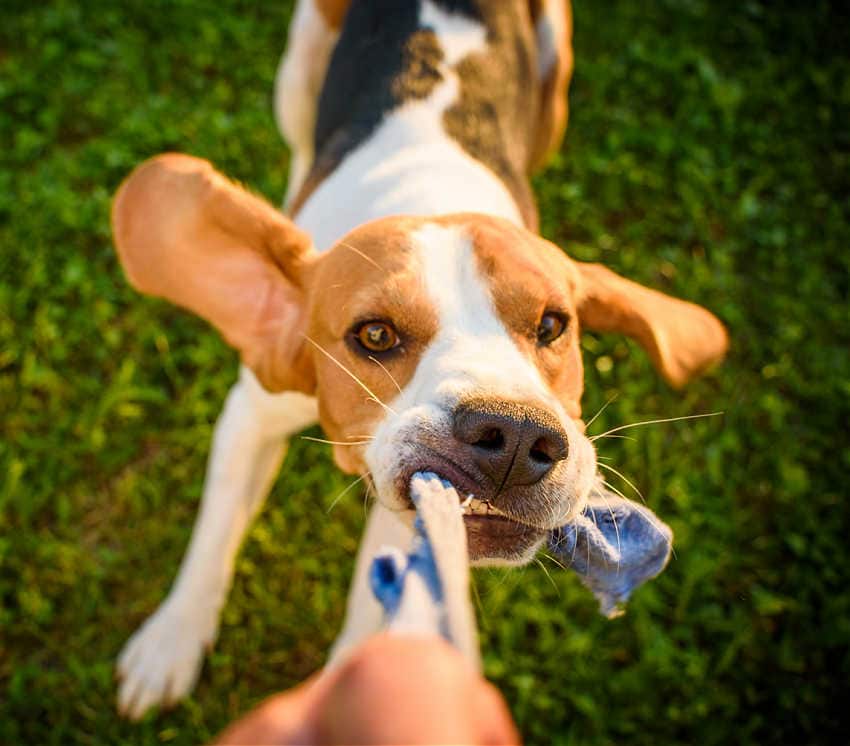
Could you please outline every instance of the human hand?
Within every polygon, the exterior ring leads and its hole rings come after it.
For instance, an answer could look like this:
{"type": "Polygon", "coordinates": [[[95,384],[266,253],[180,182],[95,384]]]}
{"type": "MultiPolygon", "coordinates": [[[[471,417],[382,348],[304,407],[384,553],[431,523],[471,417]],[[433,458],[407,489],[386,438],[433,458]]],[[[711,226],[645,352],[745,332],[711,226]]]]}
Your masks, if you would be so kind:
{"type": "Polygon", "coordinates": [[[518,744],[520,739],[505,702],[498,690],[474,671],[453,647],[437,637],[394,636],[382,634],[368,640],[337,668],[325,674],[319,673],[292,690],[272,697],[224,732],[216,743],[221,745],[296,744],[518,744]]]}

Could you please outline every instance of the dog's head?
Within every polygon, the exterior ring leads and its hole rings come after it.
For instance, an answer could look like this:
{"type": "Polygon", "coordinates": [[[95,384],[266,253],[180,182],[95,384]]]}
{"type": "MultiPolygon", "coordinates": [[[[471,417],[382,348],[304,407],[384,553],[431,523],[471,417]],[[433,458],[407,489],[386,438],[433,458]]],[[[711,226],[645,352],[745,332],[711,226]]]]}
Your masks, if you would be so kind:
{"type": "Polygon", "coordinates": [[[471,556],[476,561],[527,562],[551,529],[564,525],[582,508],[596,472],[595,455],[580,418],[583,375],[579,343],[579,327],[626,333],[646,348],[659,371],[675,386],[723,356],[727,342],[723,327],[707,310],[632,283],[601,266],[573,261],[554,245],[506,221],[474,213],[435,218],[392,217],[361,226],[320,255],[306,235],[266,203],[219,175],[207,162],[181,155],[163,155],[142,165],[123,183],[112,212],[116,244],[129,279],[137,288],[185,306],[215,324],[269,391],[298,390],[318,396],[321,425],[333,442],[336,462],[348,472],[370,473],[379,499],[396,511],[410,510],[408,487],[412,473],[427,470],[439,473],[470,499],[466,515],[471,556]]]}

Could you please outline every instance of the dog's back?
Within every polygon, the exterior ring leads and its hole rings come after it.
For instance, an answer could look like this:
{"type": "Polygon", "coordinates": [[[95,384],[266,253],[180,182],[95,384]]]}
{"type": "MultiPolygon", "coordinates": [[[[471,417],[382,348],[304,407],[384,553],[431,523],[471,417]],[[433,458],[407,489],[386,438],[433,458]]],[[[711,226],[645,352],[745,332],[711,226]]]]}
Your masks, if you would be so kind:
{"type": "Polygon", "coordinates": [[[563,3],[550,3],[552,8],[524,0],[353,0],[345,15],[318,98],[311,149],[315,156],[288,208],[313,235],[319,247],[366,220],[394,213],[427,215],[470,210],[501,216],[535,230],[537,214],[527,175],[540,159],[540,151],[552,145],[552,98],[563,99],[565,92],[554,87],[565,55],[564,26],[569,24],[563,3]],[[330,209],[333,213],[334,233],[323,233],[330,209]],[[560,29],[553,29],[553,13],[564,15],[560,29]]]}

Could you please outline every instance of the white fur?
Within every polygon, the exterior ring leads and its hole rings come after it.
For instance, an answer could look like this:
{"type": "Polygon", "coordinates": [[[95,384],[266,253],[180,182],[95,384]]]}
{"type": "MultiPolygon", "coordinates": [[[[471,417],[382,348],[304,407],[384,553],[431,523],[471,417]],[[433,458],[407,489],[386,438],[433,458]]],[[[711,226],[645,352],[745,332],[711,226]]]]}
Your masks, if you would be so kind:
{"type": "Polygon", "coordinates": [[[118,697],[119,710],[131,718],[139,718],[151,705],[176,701],[190,691],[198,676],[204,652],[213,644],[217,634],[219,614],[231,584],[235,555],[253,518],[259,510],[280,467],[286,448],[285,438],[316,421],[317,415],[316,399],[294,392],[274,395],[266,392],[249,369],[242,367],[239,381],[232,387],[215,429],[201,506],[189,547],[168,597],[126,644],[119,658],[118,671],[123,680],[118,697]]]}
{"type": "Polygon", "coordinates": [[[519,351],[495,311],[489,289],[478,270],[471,240],[463,228],[430,224],[420,229],[412,236],[421,267],[421,276],[427,293],[437,310],[440,322],[440,331],[424,355],[409,386],[410,394],[415,400],[434,399],[443,403],[454,400],[473,389],[485,390],[494,396],[520,395],[527,399],[537,398],[553,407],[558,404],[541,379],[538,369],[519,351]]]}
{"type": "Polygon", "coordinates": [[[433,30],[437,37],[444,56],[444,63],[452,68],[465,57],[475,52],[485,50],[487,33],[485,28],[479,23],[464,15],[448,13],[429,0],[424,0],[420,12],[419,21],[420,25],[433,30]]]}

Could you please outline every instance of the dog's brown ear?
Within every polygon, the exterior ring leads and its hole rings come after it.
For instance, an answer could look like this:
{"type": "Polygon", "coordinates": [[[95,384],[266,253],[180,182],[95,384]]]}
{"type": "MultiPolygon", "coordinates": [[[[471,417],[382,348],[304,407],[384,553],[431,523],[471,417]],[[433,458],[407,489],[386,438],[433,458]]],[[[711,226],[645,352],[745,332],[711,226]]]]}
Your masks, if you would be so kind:
{"type": "Polygon", "coordinates": [[[313,252],[311,239],[266,202],[225,178],[207,161],[180,154],[162,154],[138,166],[119,188],[112,206],[112,227],[118,254],[130,283],[142,292],[165,298],[198,314],[215,326],[269,391],[298,390],[311,393],[315,384],[309,356],[303,343],[306,310],[301,275],[313,252]]]}
{"type": "Polygon", "coordinates": [[[683,386],[690,378],[723,358],[728,347],[728,338],[725,328],[715,316],[700,306],[671,297],[628,280],[599,264],[576,262],[580,277],[578,312],[581,324],[589,329],[604,332],[619,332],[634,338],[647,350],[655,366],[668,382],[675,387],[683,386]]]}

